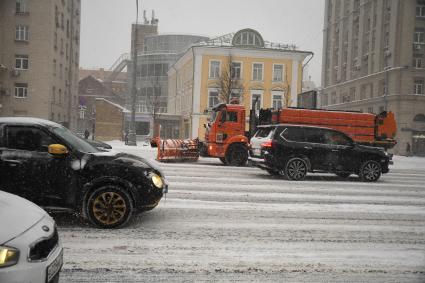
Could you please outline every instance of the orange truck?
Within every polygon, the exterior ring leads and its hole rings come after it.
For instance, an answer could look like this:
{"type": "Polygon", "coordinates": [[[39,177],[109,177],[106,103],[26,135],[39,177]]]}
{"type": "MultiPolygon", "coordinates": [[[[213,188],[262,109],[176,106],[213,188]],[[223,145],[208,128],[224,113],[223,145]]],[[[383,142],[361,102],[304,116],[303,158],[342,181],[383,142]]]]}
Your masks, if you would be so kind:
{"type": "Polygon", "coordinates": [[[202,156],[215,157],[220,159],[223,163],[236,166],[242,166],[248,161],[249,137],[254,134],[258,125],[275,124],[294,124],[326,127],[342,131],[358,143],[373,146],[379,146],[387,149],[392,147],[397,143],[394,139],[396,132],[396,124],[393,112],[384,112],[377,115],[368,113],[341,111],[318,110],[295,108],[285,108],[277,110],[269,109],[260,109],[258,117],[255,110],[250,110],[249,131],[246,133],[246,110],[244,106],[233,104],[220,104],[213,108],[206,129],[204,141],[198,139],[186,141],[162,140],[157,139],[158,153],[157,159],[161,161],[172,160],[197,160],[197,151],[202,156]]]}

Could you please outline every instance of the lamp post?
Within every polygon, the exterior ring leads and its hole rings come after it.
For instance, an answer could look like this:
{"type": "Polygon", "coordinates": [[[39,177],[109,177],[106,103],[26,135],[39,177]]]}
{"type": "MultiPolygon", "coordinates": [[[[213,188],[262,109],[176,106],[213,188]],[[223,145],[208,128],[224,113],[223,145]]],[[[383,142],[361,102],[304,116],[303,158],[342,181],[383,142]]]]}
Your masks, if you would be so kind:
{"type": "Polygon", "coordinates": [[[136,81],[137,75],[136,77],[137,69],[137,59],[138,51],[137,53],[138,31],[138,0],[136,0],[136,22],[134,32],[135,33],[133,39],[133,61],[132,79],[131,98],[131,118],[129,127],[128,140],[128,145],[135,146],[137,145],[136,133],[135,128],[135,122],[136,100],[136,91],[137,93],[136,85],[136,81]]]}

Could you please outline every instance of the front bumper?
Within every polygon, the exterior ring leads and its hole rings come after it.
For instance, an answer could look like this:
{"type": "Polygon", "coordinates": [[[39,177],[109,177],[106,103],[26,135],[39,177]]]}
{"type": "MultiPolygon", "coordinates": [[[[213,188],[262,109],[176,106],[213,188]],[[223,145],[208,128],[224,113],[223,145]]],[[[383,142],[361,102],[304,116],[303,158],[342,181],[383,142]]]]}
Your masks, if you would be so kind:
{"type": "Polygon", "coordinates": [[[43,283],[48,282],[49,283],[59,279],[59,273],[62,267],[63,259],[63,249],[60,239],[58,243],[46,259],[34,261],[30,261],[28,257],[30,253],[30,246],[35,243],[51,235],[54,231],[55,227],[54,221],[48,216],[44,217],[44,218],[23,234],[6,243],[5,245],[19,249],[20,253],[19,260],[17,264],[13,266],[2,268],[0,268],[0,282],[16,283],[26,282],[43,283]],[[55,272],[52,276],[51,280],[47,281],[47,274],[49,266],[56,265],[55,272]],[[49,227],[49,232],[45,232],[42,228],[44,226],[49,227]]]}

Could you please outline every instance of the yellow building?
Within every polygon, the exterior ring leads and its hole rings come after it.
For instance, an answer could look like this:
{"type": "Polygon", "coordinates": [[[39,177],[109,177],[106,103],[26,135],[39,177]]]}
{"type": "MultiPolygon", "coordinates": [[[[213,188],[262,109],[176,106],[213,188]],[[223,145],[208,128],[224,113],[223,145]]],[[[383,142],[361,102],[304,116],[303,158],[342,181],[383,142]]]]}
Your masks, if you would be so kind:
{"type": "MultiPolygon", "coordinates": [[[[168,73],[169,82],[168,111],[172,114],[182,115],[182,119],[180,132],[181,138],[193,138],[200,137],[203,141],[205,130],[204,125],[207,121],[208,114],[212,107],[219,103],[224,102],[228,97],[235,98],[249,110],[254,100],[258,99],[257,108],[278,108],[297,105],[297,95],[301,92],[302,82],[302,70],[305,59],[309,56],[313,56],[313,52],[299,51],[292,45],[284,45],[265,42],[257,31],[250,29],[245,29],[238,32],[197,44],[188,49],[170,69],[168,73]],[[227,80],[231,80],[232,90],[228,91],[229,95],[224,94],[227,80]]],[[[247,111],[247,123],[249,111],[247,111]]]]}

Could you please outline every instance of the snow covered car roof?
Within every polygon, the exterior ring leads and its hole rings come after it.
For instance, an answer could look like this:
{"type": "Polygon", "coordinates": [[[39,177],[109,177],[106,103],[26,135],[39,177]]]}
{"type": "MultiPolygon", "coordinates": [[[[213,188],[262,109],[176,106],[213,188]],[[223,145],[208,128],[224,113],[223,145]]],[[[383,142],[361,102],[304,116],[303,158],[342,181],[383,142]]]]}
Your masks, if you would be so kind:
{"type": "Polygon", "coordinates": [[[24,124],[32,124],[56,127],[61,127],[61,125],[57,123],[47,120],[37,118],[29,117],[1,117],[0,119],[0,123],[5,123],[24,124]]]}

